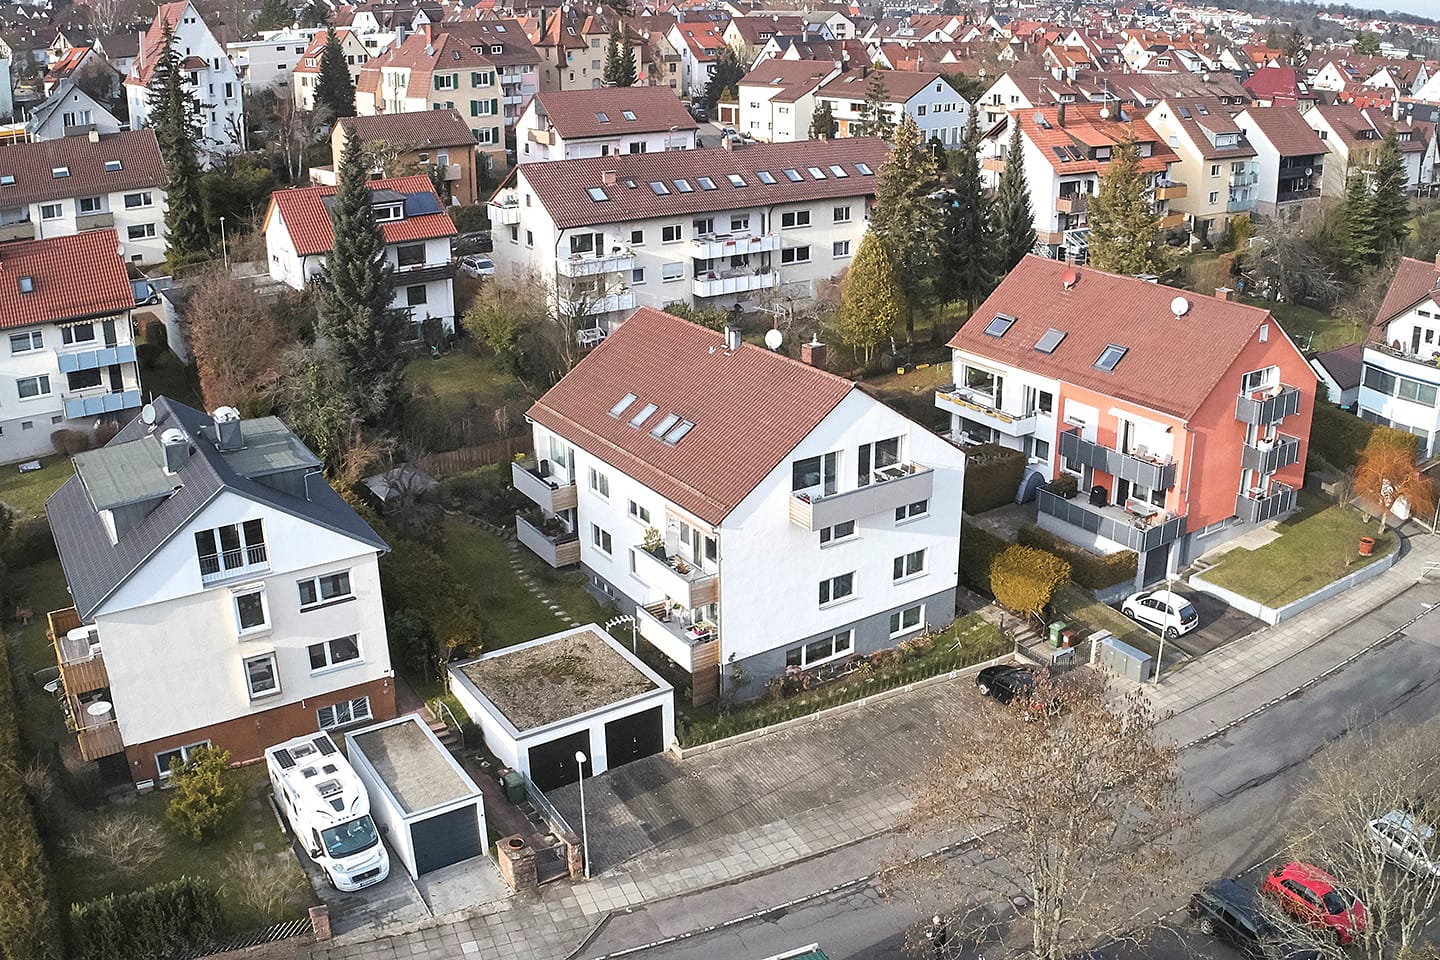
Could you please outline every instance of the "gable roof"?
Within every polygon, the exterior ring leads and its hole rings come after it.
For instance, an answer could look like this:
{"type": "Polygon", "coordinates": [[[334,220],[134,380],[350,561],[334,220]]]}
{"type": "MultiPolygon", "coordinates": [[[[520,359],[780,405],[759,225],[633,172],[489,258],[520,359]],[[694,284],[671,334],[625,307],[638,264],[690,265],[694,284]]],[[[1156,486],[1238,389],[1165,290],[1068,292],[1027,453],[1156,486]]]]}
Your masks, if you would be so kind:
{"type": "Polygon", "coordinates": [[[1361,147],[1377,147],[1387,134],[1393,130],[1399,135],[1407,133],[1413,134],[1409,139],[1398,143],[1401,152],[1422,152],[1426,149],[1428,142],[1424,128],[1417,128],[1408,121],[1395,122],[1385,111],[1340,103],[1328,104],[1316,104],[1306,116],[1312,112],[1323,120],[1335,134],[1348,148],[1361,147]],[[1377,135],[1372,139],[1368,134],[1371,130],[1377,135]]]}
{"type": "Polygon", "coordinates": [[[1132,133],[1138,144],[1151,144],[1152,152],[1149,157],[1140,156],[1137,166],[1141,171],[1150,173],[1163,171],[1167,164],[1179,159],[1175,153],[1144,119],[1135,118],[1123,111],[1101,119],[1102,104],[1076,103],[1072,104],[1012,110],[1009,114],[1009,122],[1019,122],[1023,132],[1057,173],[1067,176],[1093,172],[1103,173],[1112,161],[1089,158],[1089,148],[1101,146],[1117,147],[1132,133]],[[1060,151],[1066,152],[1066,159],[1061,159],[1060,151]],[[1036,117],[1043,119],[1044,123],[1037,123],[1036,117]],[[1081,154],[1077,158],[1071,149],[1081,154]],[[1060,122],[1063,108],[1064,122],[1060,122]]]}
{"type": "Polygon", "coordinates": [[[771,97],[772,102],[794,102],[817,88],[835,67],[831,62],[803,60],[785,60],[776,58],[761,62],[740,81],[739,86],[742,90],[747,87],[771,87],[779,89],[771,97]]]}
{"type": "Polygon", "coordinates": [[[1249,107],[1244,114],[1254,126],[1276,149],[1279,155],[1283,157],[1318,155],[1326,153],[1325,144],[1293,106],[1249,107]]]}
{"type": "MultiPolygon", "coordinates": [[[[279,213],[298,255],[302,257],[330,252],[334,242],[330,211],[324,199],[336,194],[337,187],[327,185],[275,191],[263,227],[268,228],[272,214],[279,213]]],[[[402,220],[381,223],[384,242],[388,244],[454,236],[457,232],[450,217],[444,210],[427,175],[412,176],[368,181],[367,186],[371,191],[388,190],[405,195],[406,214],[402,220]],[[412,208],[435,211],[411,215],[412,208]],[[429,197],[429,202],[412,199],[429,197]]]]}
{"type": "Polygon", "coordinates": [[[139,45],[137,56],[130,73],[125,82],[133,85],[144,86],[148,84],[155,64],[164,51],[165,45],[163,41],[164,25],[168,23],[173,34],[175,27],[180,23],[185,11],[190,5],[188,0],[176,0],[172,2],[160,4],[150,25],[139,45]]]}
{"type": "Polygon", "coordinates": [[[0,150],[0,178],[14,177],[14,183],[0,185],[0,206],[16,206],[59,199],[145,188],[163,188],[165,177],[163,163],[154,131],[150,128],[99,135],[95,141],[83,134],[36,142],[15,143],[0,150]],[[106,170],[106,163],[118,160],[120,170],[106,170]],[[68,168],[68,175],[56,178],[52,171],[68,168]]]}
{"type": "Polygon", "coordinates": [[[958,99],[959,95],[941,77],[939,73],[902,70],[879,70],[853,69],[836,75],[821,86],[817,92],[817,96],[864,100],[867,86],[877,74],[883,83],[888,102],[904,104],[933,83],[940,83],[958,99]]]}
{"type": "Polygon", "coordinates": [[[698,124],[669,86],[631,86],[537,93],[534,98],[537,108],[564,139],[698,129],[698,124]]]}
{"type": "Polygon", "coordinates": [[[1190,418],[1211,394],[1262,323],[1271,321],[1268,311],[1233,301],[1225,301],[1178,289],[1027,254],[948,343],[953,348],[1185,419],[1190,418]],[[1100,371],[1094,364],[1111,343],[1127,350],[1111,372],[1100,371]],[[1066,332],[1065,338],[1049,355],[1034,349],[1037,342],[1051,328],[1066,332]],[[996,315],[1002,313],[1017,319],[998,339],[983,332],[996,315]],[[1187,314],[1176,320],[1170,306],[1175,297],[1183,297],[1191,304],[1187,314]],[[1070,270],[1079,278],[1067,289],[1061,278],[1070,270]]]}
{"type": "Polygon", "coordinates": [[[1307,84],[1299,79],[1295,70],[1288,67],[1265,67],[1254,72],[1242,85],[1255,98],[1279,102],[1296,103],[1300,97],[1308,97],[1312,95],[1307,84]]]}
{"type": "Polygon", "coordinates": [[[1364,343],[1356,343],[1316,355],[1312,360],[1312,364],[1318,364],[1342,390],[1359,387],[1362,376],[1364,343]]]}
{"type": "Polygon", "coordinates": [[[1391,320],[1428,298],[1433,299],[1440,295],[1440,267],[1436,263],[1407,257],[1402,257],[1373,323],[1370,340],[1375,343],[1385,343],[1385,327],[1391,320]]]}
{"type": "Polygon", "coordinates": [[[726,350],[724,335],[651,308],[641,308],[526,411],[531,419],[709,523],[718,525],[855,387],[850,381],[752,344],[742,344],[733,354],[726,350]],[[695,425],[688,433],[672,445],[654,437],[650,430],[673,414],[695,425]],[[628,393],[636,398],[618,417],[609,413],[628,393]],[[631,420],[651,403],[657,409],[636,427],[631,420]]]}
{"type": "Polygon", "coordinates": [[[706,62],[714,60],[720,50],[725,44],[715,24],[703,22],[677,22],[673,29],[677,31],[682,39],[688,46],[692,55],[697,61],[706,62]]]}
{"type": "Polygon", "coordinates": [[[1257,153],[1246,139],[1243,131],[1235,122],[1225,105],[1217,98],[1175,98],[1163,99],[1154,109],[1168,111],[1171,118],[1197,149],[1204,160],[1219,160],[1252,157],[1257,153]],[[1214,139],[1222,134],[1238,135],[1236,143],[1226,146],[1219,146],[1214,139]]]}
{"type": "MultiPolygon", "coordinates": [[[[251,478],[245,458],[219,452],[206,432],[212,420],[204,413],[162,396],[153,402],[157,417],[153,432],[136,416],[103,448],[75,457],[77,470],[46,502],[46,510],[67,582],[80,619],[85,620],[218,494],[225,489],[384,551],[388,546],[326,482],[308,483],[309,499],[293,496],[251,478]],[[127,468],[127,485],[157,480],[154,476],[138,477],[132,474],[159,470],[163,460],[155,461],[156,436],[171,428],[182,430],[190,440],[191,454],[175,476],[161,478],[169,491],[152,511],[112,543],[85,477],[101,483],[118,465],[127,468]]],[[[242,422],[242,431],[264,432],[268,446],[284,449],[289,463],[319,467],[319,461],[278,419],[269,417],[242,422]]],[[[148,484],[150,494],[160,491],[159,482],[148,484]]]]}
{"type": "Polygon", "coordinates": [[[117,314],[134,308],[134,297],[124,262],[117,252],[119,244],[115,229],[98,229],[56,238],[0,243],[0,330],[49,322],[117,314]],[[21,279],[30,278],[29,291],[21,290],[21,279]]]}
{"type": "Polygon", "coordinates": [[[347,135],[359,135],[363,142],[385,141],[412,144],[420,148],[463,145],[470,146],[474,144],[474,136],[457,110],[447,109],[352,117],[339,120],[347,135]]]}

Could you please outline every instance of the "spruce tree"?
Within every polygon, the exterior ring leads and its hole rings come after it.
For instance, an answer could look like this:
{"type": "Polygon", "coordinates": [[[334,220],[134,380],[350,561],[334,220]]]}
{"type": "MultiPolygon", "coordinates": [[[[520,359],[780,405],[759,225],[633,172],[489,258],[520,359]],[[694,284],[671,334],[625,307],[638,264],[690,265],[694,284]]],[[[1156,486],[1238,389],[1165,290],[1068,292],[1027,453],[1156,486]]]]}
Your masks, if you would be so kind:
{"type": "Polygon", "coordinates": [[[169,262],[172,268],[194,260],[208,248],[209,242],[201,186],[202,172],[197,152],[201,131],[197,105],[186,89],[180,57],[174,48],[172,27],[168,20],[162,24],[162,49],[152,69],[147,102],[149,125],[154,129],[158,145],[165,163],[166,183],[166,204],[165,223],[169,262]]]}
{"type": "Polygon", "coordinates": [[[1378,261],[1380,253],[1380,229],[1375,217],[1375,203],[1364,172],[1358,169],[1350,171],[1341,205],[1339,246],[1340,260],[1354,278],[1360,276],[1368,266],[1378,261]]]}
{"type": "Polygon", "coordinates": [[[838,125],[834,117],[829,101],[821,101],[814,111],[808,133],[809,139],[834,139],[838,132],[838,125]]]}
{"type": "Polygon", "coordinates": [[[315,284],[320,331],[335,362],[347,398],[360,419],[375,426],[394,422],[401,397],[404,359],[401,350],[407,319],[402,312],[393,308],[393,267],[385,261],[383,232],[374,219],[368,174],[359,137],[348,138],[339,163],[337,188],[331,213],[333,244],[315,284]]]}
{"type": "Polygon", "coordinates": [[[618,21],[610,32],[605,51],[602,78],[603,83],[608,87],[619,86],[619,77],[621,53],[620,52],[621,44],[618,21]]]}
{"type": "Polygon", "coordinates": [[[1406,194],[1408,180],[1396,135],[1392,130],[1377,153],[1371,179],[1373,188],[1372,215],[1376,228],[1377,246],[1382,252],[1396,246],[1408,237],[1410,212],[1406,194]]]}
{"type": "Polygon", "coordinates": [[[960,146],[956,153],[955,179],[945,217],[945,234],[943,240],[943,268],[941,288],[946,299],[964,298],[970,313],[974,312],[977,302],[991,291],[995,267],[994,237],[990,212],[991,202],[985,193],[979,170],[980,135],[976,110],[971,109],[960,146]]]}
{"type": "Polygon", "coordinates": [[[866,87],[865,99],[859,112],[860,118],[853,132],[856,137],[877,136],[889,139],[894,128],[894,124],[886,107],[889,101],[889,94],[883,77],[880,71],[871,71],[866,87]]]}
{"type": "Polygon", "coordinates": [[[876,176],[876,202],[871,214],[871,228],[890,257],[907,313],[907,330],[913,331],[913,311],[932,300],[935,273],[940,267],[941,216],[935,197],[942,187],[941,170],[925,144],[913,118],[907,114],[895,128],[891,152],[876,176]]]}
{"type": "Polygon", "coordinates": [[[286,0],[263,0],[252,24],[252,29],[257,32],[272,30],[278,30],[289,26],[295,21],[292,5],[286,0]]]}
{"type": "Polygon", "coordinates": [[[726,44],[722,46],[716,57],[714,70],[707,84],[702,100],[712,111],[730,87],[736,87],[748,71],[746,67],[741,61],[735,49],[726,44]]]}
{"type": "Polygon", "coordinates": [[[618,74],[617,85],[623,87],[634,86],[638,81],[638,69],[634,46],[622,32],[622,47],[618,74]]]}
{"type": "Polygon", "coordinates": [[[1034,215],[1028,190],[1020,125],[1012,118],[1012,129],[1006,154],[1005,169],[1001,175],[994,203],[995,243],[997,274],[1003,276],[1016,266],[1024,256],[1032,250],[1035,240],[1034,215]]]}
{"type": "Polygon", "coordinates": [[[1100,178],[1098,192],[1089,202],[1089,261],[1095,268],[1122,275],[1163,275],[1171,266],[1167,250],[1157,241],[1158,221],[1149,193],[1149,175],[1140,170],[1138,145],[1131,135],[1116,147],[1109,167],[1100,178]]]}
{"type": "Polygon", "coordinates": [[[328,121],[356,116],[355,89],[337,33],[332,27],[327,32],[327,38],[320,60],[320,71],[314,94],[315,112],[328,121]]]}

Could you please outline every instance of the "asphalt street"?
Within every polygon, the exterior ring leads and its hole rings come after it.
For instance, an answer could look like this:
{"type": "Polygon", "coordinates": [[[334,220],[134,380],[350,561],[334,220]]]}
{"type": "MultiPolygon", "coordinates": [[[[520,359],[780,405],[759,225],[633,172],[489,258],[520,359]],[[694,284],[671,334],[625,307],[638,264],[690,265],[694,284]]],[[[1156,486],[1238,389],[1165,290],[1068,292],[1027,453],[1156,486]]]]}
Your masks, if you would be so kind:
{"type": "MultiPolygon", "coordinates": [[[[1316,754],[1360,727],[1378,723],[1422,723],[1440,713],[1434,691],[1440,680],[1440,615],[1414,623],[1405,633],[1321,682],[1182,753],[1181,762],[1186,786],[1197,815],[1194,833],[1180,842],[1183,878],[1170,889],[1155,891],[1158,909],[1136,906],[1134,926],[1145,946],[1108,949],[1116,960],[1194,960],[1238,960],[1238,954],[1199,935],[1180,909],[1194,888],[1216,876],[1246,874],[1251,880],[1282,847],[1285,836],[1301,819],[1292,804],[1316,754]]],[[[883,897],[873,884],[863,883],[693,937],[628,955],[649,960],[756,960],[817,942],[833,960],[872,960],[929,954],[906,952],[905,946],[939,902],[883,897]]],[[[1409,591],[1364,618],[1363,627],[1379,638],[1440,599],[1440,585],[1409,591]]],[[[633,928],[622,922],[601,933],[582,956],[595,959],[634,945],[633,928]]],[[[1001,943],[952,945],[946,957],[996,960],[1009,954],[1001,943]]],[[[658,913],[667,908],[662,902],[643,909],[658,913]]],[[[775,903],[786,902],[778,890],[775,903]]]]}

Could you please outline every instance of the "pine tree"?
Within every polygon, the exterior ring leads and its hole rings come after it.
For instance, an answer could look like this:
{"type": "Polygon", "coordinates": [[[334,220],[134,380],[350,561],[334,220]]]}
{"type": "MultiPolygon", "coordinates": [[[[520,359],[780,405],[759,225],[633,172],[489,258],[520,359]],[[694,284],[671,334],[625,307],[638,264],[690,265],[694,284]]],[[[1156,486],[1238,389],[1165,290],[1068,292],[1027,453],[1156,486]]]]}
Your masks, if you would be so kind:
{"type": "Polygon", "coordinates": [[[1410,212],[1406,194],[1408,181],[1396,135],[1392,129],[1377,154],[1371,180],[1373,188],[1372,213],[1376,228],[1378,247],[1382,252],[1398,245],[1408,237],[1410,212]]]}
{"type": "Polygon", "coordinates": [[[1006,274],[1033,248],[1035,240],[1034,217],[1028,190],[1020,126],[1012,120],[1012,129],[1006,156],[1005,168],[1000,178],[994,205],[996,267],[998,276],[1006,274]]]}
{"type": "Polygon", "coordinates": [[[1280,44],[1275,25],[1272,23],[1269,28],[1266,41],[1266,48],[1273,50],[1280,50],[1280,44]]]}
{"type": "Polygon", "coordinates": [[[1363,171],[1352,170],[1347,179],[1346,188],[1341,205],[1339,246],[1340,260],[1354,277],[1361,275],[1368,266],[1378,261],[1380,252],[1380,229],[1375,217],[1375,202],[1363,171]]]}
{"type": "Polygon", "coordinates": [[[264,0],[252,24],[252,29],[257,32],[282,29],[291,25],[295,19],[292,5],[286,0],[264,0]]]}
{"type": "Polygon", "coordinates": [[[348,401],[361,419],[375,426],[392,422],[397,414],[402,388],[403,357],[400,349],[407,320],[402,312],[393,308],[393,268],[385,261],[383,233],[374,219],[368,174],[359,137],[348,138],[339,163],[339,176],[331,218],[334,242],[315,284],[320,330],[335,361],[348,401]]]}
{"type": "Polygon", "coordinates": [[[943,270],[941,287],[947,299],[964,298],[971,314],[980,299],[992,290],[995,264],[994,236],[991,215],[991,203],[984,190],[979,167],[980,134],[978,128],[977,111],[972,109],[969,113],[965,130],[956,158],[955,180],[945,218],[945,235],[943,239],[943,270]]]}
{"type": "Polygon", "coordinates": [[[618,21],[610,32],[606,47],[602,77],[602,82],[608,87],[619,86],[619,75],[621,54],[620,50],[621,44],[618,21]]]}
{"type": "Polygon", "coordinates": [[[1354,49],[1357,54],[1365,56],[1378,56],[1380,52],[1380,37],[1375,33],[1366,31],[1361,33],[1354,43],[1354,49]]]}
{"type": "Polygon", "coordinates": [[[891,151],[875,179],[876,203],[871,215],[871,229],[891,259],[907,313],[907,329],[913,330],[913,311],[932,300],[934,276],[940,265],[940,211],[934,198],[942,186],[941,171],[933,156],[926,147],[913,118],[906,115],[895,129],[891,151]]]}
{"type": "Polygon", "coordinates": [[[1098,192],[1089,202],[1089,260],[1095,268],[1122,275],[1164,275],[1171,267],[1168,251],[1157,241],[1158,219],[1149,195],[1148,175],[1139,169],[1139,149],[1134,137],[1130,136],[1116,147],[1110,166],[1100,178],[1098,192]]]}
{"type": "Polygon", "coordinates": [[[712,111],[728,89],[732,87],[737,87],[747,71],[734,48],[723,44],[716,58],[714,70],[707,84],[703,98],[704,102],[712,111]]]}
{"type": "Polygon", "coordinates": [[[865,99],[859,112],[859,120],[853,132],[856,137],[877,136],[889,139],[894,128],[894,124],[886,107],[889,101],[889,95],[882,73],[877,70],[872,70],[867,81],[865,99]]]}
{"type": "Polygon", "coordinates": [[[617,86],[626,87],[635,85],[638,81],[638,69],[634,46],[622,33],[622,47],[617,82],[617,86]]]}
{"type": "Polygon", "coordinates": [[[332,120],[356,116],[355,89],[336,31],[332,28],[327,31],[326,41],[320,60],[320,71],[314,94],[315,112],[326,120],[332,120]]]}
{"type": "Polygon", "coordinates": [[[209,238],[203,211],[202,174],[196,147],[201,135],[197,105],[186,89],[179,56],[174,48],[172,27],[168,20],[162,24],[162,49],[153,67],[147,100],[149,125],[154,129],[166,171],[166,207],[165,220],[168,257],[172,267],[194,260],[208,248],[209,238]]]}
{"type": "Polygon", "coordinates": [[[837,321],[837,329],[843,343],[861,355],[868,366],[875,347],[892,333],[900,317],[904,297],[896,281],[895,269],[884,247],[873,232],[865,234],[843,284],[843,294],[837,321]]]}
{"type": "Polygon", "coordinates": [[[834,139],[838,132],[838,125],[834,117],[829,101],[822,100],[812,113],[812,119],[808,133],[809,139],[834,139]]]}

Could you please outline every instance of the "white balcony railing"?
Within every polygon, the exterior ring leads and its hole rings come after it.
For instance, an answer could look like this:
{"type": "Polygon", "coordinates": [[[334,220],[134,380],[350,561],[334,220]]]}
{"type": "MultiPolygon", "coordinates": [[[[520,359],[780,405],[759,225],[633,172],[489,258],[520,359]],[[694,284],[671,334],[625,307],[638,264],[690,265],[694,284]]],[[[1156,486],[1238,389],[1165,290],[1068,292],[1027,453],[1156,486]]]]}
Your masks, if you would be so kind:
{"type": "Polygon", "coordinates": [[[612,247],[609,252],[597,254],[591,253],[575,253],[557,258],[557,270],[562,275],[570,277],[594,276],[609,273],[627,272],[633,270],[635,265],[635,257],[628,248],[612,247]]]}
{"type": "Polygon", "coordinates": [[[240,576],[268,571],[270,567],[267,548],[264,543],[261,543],[223,551],[217,554],[202,555],[198,558],[202,581],[205,584],[240,576]]]}
{"type": "Polygon", "coordinates": [[[777,234],[752,235],[747,233],[733,234],[701,234],[691,240],[691,254],[697,259],[708,260],[754,253],[772,252],[781,249],[782,243],[781,237],[777,234]]]}
{"type": "Polygon", "coordinates": [[[489,202],[488,207],[489,218],[494,224],[513,225],[520,223],[520,207],[518,195],[514,190],[502,192],[489,202]]]}
{"type": "Polygon", "coordinates": [[[779,281],[779,272],[754,272],[746,270],[731,272],[708,272],[693,279],[693,296],[704,298],[727,295],[775,287],[779,281]]]}

